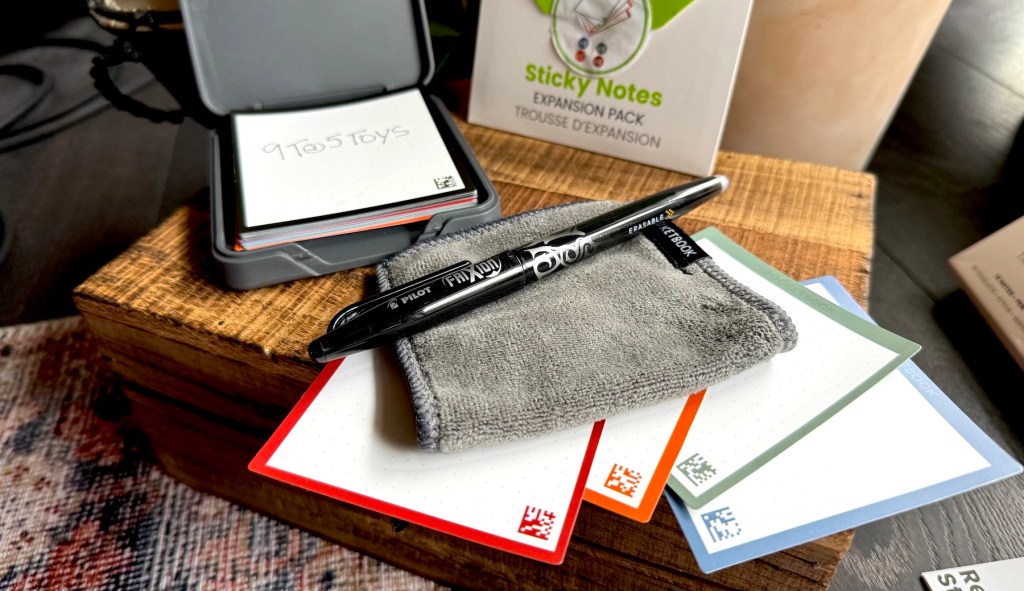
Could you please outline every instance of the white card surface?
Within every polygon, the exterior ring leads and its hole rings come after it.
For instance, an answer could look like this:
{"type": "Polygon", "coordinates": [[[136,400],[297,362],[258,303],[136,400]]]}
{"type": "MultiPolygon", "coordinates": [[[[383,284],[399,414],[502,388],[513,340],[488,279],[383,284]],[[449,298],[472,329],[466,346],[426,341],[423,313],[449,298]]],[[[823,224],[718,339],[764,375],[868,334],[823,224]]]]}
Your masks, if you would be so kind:
{"type": "Polygon", "coordinates": [[[383,348],[378,348],[329,364],[250,465],[250,470],[341,500],[503,550],[554,564],[563,561],[601,429],[600,423],[507,444],[447,454],[418,449],[410,395],[400,371],[383,348]]]}
{"type": "Polygon", "coordinates": [[[922,573],[922,579],[930,591],[1018,591],[1024,587],[1024,558],[1009,559],[922,573]]]}
{"type": "Polygon", "coordinates": [[[255,114],[235,114],[233,118],[244,227],[251,228],[379,207],[465,188],[465,184],[419,90],[411,89],[369,99],[323,108],[255,114]]]}
{"type": "MultiPolygon", "coordinates": [[[[910,360],[778,456],[700,509],[688,508],[677,496],[666,494],[703,572],[711,572],[927,504],[1020,472],[1021,466],[974,425],[910,360]]],[[[864,313],[833,277],[808,281],[813,291],[859,314],[864,313]]]]}
{"type": "Polygon", "coordinates": [[[709,387],[670,476],[669,485],[690,507],[700,507],[732,486],[826,420],[916,352],[920,347],[821,298],[743,249],[712,227],[693,235],[698,243],[728,275],[781,307],[790,316],[799,334],[796,348],[709,387]]]}

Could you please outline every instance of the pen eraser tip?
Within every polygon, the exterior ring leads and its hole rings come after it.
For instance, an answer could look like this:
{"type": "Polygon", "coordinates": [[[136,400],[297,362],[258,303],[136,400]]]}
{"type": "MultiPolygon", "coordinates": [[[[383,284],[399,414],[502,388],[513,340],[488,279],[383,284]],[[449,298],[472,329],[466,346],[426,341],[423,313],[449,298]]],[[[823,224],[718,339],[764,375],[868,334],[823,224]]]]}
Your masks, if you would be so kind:
{"type": "Polygon", "coordinates": [[[727,176],[721,175],[715,175],[719,180],[722,186],[721,191],[724,192],[728,189],[730,182],[727,176]]]}

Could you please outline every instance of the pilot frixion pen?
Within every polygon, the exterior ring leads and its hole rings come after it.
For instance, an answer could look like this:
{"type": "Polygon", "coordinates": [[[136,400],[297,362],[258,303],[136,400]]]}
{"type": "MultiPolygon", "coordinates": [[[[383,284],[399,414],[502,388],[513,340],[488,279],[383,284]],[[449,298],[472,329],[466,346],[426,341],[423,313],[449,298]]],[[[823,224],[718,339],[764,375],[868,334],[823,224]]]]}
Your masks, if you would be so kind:
{"type": "Polygon", "coordinates": [[[551,275],[601,251],[630,239],[648,226],[677,218],[709,200],[727,188],[729,179],[719,174],[674,187],[627,204],[538,240],[477,262],[463,261],[346,307],[336,314],[324,335],[311,342],[308,349],[312,359],[321,363],[386,344],[400,338],[426,329],[551,275]]]}

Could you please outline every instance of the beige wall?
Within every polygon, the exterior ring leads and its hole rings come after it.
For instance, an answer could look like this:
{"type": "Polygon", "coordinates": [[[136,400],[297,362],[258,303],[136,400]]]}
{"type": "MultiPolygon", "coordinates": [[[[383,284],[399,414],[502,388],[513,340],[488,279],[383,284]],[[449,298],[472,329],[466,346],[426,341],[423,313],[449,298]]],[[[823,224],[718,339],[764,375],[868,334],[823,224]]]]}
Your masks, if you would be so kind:
{"type": "Polygon", "coordinates": [[[903,95],[951,0],[755,0],[722,143],[723,149],[859,169],[865,168],[903,95]]]}

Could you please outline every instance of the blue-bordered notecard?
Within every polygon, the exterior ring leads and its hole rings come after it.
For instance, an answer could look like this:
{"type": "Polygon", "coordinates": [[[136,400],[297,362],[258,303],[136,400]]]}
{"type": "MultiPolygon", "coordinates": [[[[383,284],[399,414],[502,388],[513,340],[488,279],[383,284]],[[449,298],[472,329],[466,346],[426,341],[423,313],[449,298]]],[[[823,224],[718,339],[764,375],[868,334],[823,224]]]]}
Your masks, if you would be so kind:
{"type": "MultiPolygon", "coordinates": [[[[1021,473],[1022,466],[972,423],[914,363],[907,360],[894,372],[765,465],[700,509],[691,509],[669,490],[665,492],[702,571],[708,573],[937,501],[1021,473]]],[[[807,282],[808,288],[866,319],[866,315],[833,277],[826,277],[807,282]]]]}
{"type": "Polygon", "coordinates": [[[715,228],[705,228],[692,237],[726,274],[777,305],[789,315],[798,333],[796,347],[710,386],[670,474],[668,484],[690,507],[699,508],[730,488],[807,434],[891,372],[920,349],[918,345],[852,313],[818,295],[750,253],[715,228]]]}

